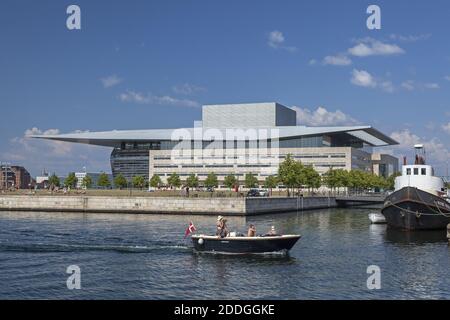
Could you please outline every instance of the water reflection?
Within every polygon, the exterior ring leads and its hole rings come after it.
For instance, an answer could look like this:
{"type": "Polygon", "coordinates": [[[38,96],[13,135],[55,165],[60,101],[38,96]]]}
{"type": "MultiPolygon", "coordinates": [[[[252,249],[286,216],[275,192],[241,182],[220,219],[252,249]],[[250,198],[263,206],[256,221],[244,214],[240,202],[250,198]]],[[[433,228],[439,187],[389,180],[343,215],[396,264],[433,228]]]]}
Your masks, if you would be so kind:
{"type": "Polygon", "coordinates": [[[418,245],[423,245],[429,243],[447,242],[445,230],[438,230],[416,231],[404,231],[387,227],[385,231],[385,240],[392,243],[409,245],[411,244],[418,245]]]}

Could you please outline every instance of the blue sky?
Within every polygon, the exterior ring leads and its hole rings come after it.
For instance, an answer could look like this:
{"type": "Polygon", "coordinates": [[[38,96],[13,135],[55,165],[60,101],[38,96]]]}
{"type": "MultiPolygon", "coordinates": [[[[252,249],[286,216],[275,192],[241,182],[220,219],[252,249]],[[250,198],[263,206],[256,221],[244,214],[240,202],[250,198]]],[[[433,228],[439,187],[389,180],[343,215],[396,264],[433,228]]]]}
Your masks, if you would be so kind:
{"type": "Polygon", "coordinates": [[[30,140],[24,138],[25,132],[60,133],[81,130],[96,131],[118,129],[168,128],[192,125],[193,121],[201,118],[201,104],[276,101],[299,110],[298,122],[309,125],[369,124],[401,141],[401,146],[384,150],[398,155],[409,154],[411,144],[419,141],[427,144],[430,162],[437,166],[439,174],[444,175],[450,154],[450,46],[448,39],[450,25],[450,3],[446,1],[233,1],[9,1],[2,1],[0,16],[0,107],[0,160],[26,165],[34,175],[44,169],[62,174],[87,166],[92,171],[109,170],[109,149],[30,140]],[[81,7],[82,29],[69,31],[66,27],[66,9],[72,3],[81,7]],[[372,3],[381,7],[382,30],[369,30],[366,26],[366,9],[372,3]]]}

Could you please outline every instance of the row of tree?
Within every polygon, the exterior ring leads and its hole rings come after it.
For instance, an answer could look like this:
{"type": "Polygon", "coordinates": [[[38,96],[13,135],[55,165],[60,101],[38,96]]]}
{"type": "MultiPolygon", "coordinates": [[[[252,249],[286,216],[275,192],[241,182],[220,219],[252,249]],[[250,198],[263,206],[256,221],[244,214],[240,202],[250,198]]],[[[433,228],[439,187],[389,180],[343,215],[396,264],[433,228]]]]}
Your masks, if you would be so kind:
{"type": "MultiPolygon", "coordinates": [[[[180,177],[177,173],[174,173],[167,178],[167,185],[170,187],[177,188],[183,185],[192,188],[196,188],[200,186],[200,182],[198,176],[192,173],[185,181],[182,181],[180,177]]],[[[207,188],[214,188],[219,186],[219,182],[218,177],[215,173],[210,173],[202,183],[201,185],[207,188]]],[[[251,173],[245,175],[244,186],[248,188],[252,188],[257,187],[259,183],[257,177],[251,173]]],[[[224,178],[223,185],[230,189],[235,187],[240,184],[238,180],[235,175],[231,174],[224,178]]],[[[151,178],[149,184],[151,187],[156,188],[163,186],[160,176],[155,174],[151,178]]],[[[275,178],[271,176],[266,179],[266,182],[269,183],[270,187],[273,188],[277,185],[275,178]]]]}
{"type": "Polygon", "coordinates": [[[341,188],[347,188],[354,191],[361,191],[369,189],[377,189],[390,190],[394,189],[394,181],[396,177],[400,175],[400,173],[395,173],[389,177],[387,179],[381,176],[376,175],[370,172],[366,172],[359,170],[353,170],[349,171],[341,169],[335,170],[331,169],[322,176],[323,184],[333,190],[341,188]]]}
{"type": "MultiPolygon", "coordinates": [[[[280,165],[278,171],[278,175],[267,176],[264,182],[264,187],[271,189],[275,188],[280,185],[285,186],[289,194],[296,189],[306,189],[309,191],[314,191],[322,186],[326,186],[333,191],[343,188],[354,191],[361,191],[371,189],[382,189],[386,190],[394,188],[394,178],[400,174],[398,172],[386,179],[369,172],[358,170],[330,169],[322,176],[315,170],[313,166],[305,165],[288,155],[280,165]]],[[[192,188],[196,188],[201,185],[207,188],[213,188],[218,187],[219,183],[218,176],[214,173],[210,173],[201,184],[197,175],[192,174],[183,181],[177,173],[173,173],[167,179],[167,186],[174,188],[185,186],[192,188]]],[[[159,175],[153,175],[148,182],[143,176],[133,176],[130,184],[123,175],[119,174],[113,180],[113,185],[118,189],[126,188],[130,186],[141,189],[150,186],[154,188],[159,188],[164,185],[159,175]]],[[[258,186],[259,182],[256,176],[252,172],[245,175],[243,185],[247,188],[253,188],[258,186]]],[[[242,184],[235,175],[231,174],[224,178],[223,185],[230,189],[242,184]]],[[[110,188],[112,185],[106,173],[101,173],[96,184],[103,188],[110,188]]],[[[68,187],[75,188],[77,184],[78,180],[74,173],[70,173],[64,181],[63,186],[68,187]]],[[[90,176],[86,174],[81,184],[83,188],[90,188],[93,182],[90,176]]],[[[55,186],[62,186],[60,180],[54,173],[49,179],[49,184],[55,186]]]]}
{"type": "MultiPolygon", "coordinates": [[[[103,188],[109,188],[113,185],[117,188],[121,189],[129,187],[129,183],[125,177],[121,174],[117,175],[111,182],[107,174],[102,172],[98,177],[97,186],[103,188]]],[[[78,183],[78,179],[72,171],[62,183],[61,180],[56,174],[51,175],[48,182],[50,186],[59,187],[76,188],[78,183]]],[[[131,185],[135,188],[143,189],[143,188],[148,186],[146,179],[142,176],[134,176],[131,181],[131,185]]],[[[93,179],[88,174],[81,180],[81,188],[91,188],[93,184],[93,179]]]]}

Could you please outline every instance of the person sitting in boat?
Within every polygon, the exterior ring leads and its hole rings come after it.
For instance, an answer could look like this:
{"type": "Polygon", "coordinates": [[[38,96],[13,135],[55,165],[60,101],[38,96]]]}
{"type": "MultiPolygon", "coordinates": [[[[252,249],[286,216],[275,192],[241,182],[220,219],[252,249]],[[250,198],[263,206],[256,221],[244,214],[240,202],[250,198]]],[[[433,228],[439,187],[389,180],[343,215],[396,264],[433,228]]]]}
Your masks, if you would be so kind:
{"type": "Polygon", "coordinates": [[[228,230],[226,225],[226,221],[227,221],[224,217],[220,216],[218,216],[217,223],[217,228],[216,235],[222,238],[226,237],[228,234],[228,230]]]}
{"type": "Polygon", "coordinates": [[[271,228],[267,234],[267,235],[272,236],[276,236],[277,234],[276,230],[274,226],[271,226],[271,228]]]}
{"type": "Polygon", "coordinates": [[[255,237],[256,235],[256,229],[254,225],[252,224],[250,224],[249,227],[247,236],[250,237],[255,237]]]}

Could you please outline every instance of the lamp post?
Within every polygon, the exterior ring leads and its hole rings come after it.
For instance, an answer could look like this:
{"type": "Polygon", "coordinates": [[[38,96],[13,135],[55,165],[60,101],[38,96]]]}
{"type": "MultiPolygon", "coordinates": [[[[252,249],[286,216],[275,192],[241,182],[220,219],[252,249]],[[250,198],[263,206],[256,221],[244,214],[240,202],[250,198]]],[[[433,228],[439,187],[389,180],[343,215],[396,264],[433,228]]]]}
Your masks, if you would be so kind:
{"type": "Polygon", "coordinates": [[[2,190],[5,189],[7,188],[4,188],[6,179],[6,177],[4,173],[4,169],[3,162],[0,162],[0,172],[2,180],[2,187],[1,185],[2,190]]]}
{"type": "Polygon", "coordinates": [[[131,198],[132,194],[132,184],[129,180],[128,183],[129,191],[129,195],[131,198]]]}

